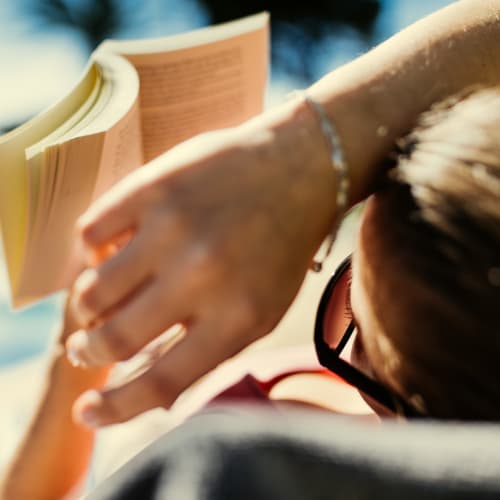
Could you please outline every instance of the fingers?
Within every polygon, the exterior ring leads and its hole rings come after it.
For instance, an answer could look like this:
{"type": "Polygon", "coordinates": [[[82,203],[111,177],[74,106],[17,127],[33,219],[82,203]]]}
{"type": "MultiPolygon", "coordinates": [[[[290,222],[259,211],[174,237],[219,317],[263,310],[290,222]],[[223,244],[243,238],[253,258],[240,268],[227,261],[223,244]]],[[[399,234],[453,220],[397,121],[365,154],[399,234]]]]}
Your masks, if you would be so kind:
{"type": "Polygon", "coordinates": [[[103,323],[95,328],[88,331],[81,330],[70,336],[66,344],[68,355],[73,364],[79,364],[91,367],[96,366],[103,366],[118,361],[122,361],[131,357],[160,334],[176,323],[182,322],[188,314],[188,302],[180,299],[183,293],[175,293],[174,281],[168,290],[163,282],[153,281],[149,283],[103,323]],[[144,315],[145,310],[154,311],[144,315]]]}
{"type": "Polygon", "coordinates": [[[73,410],[74,419],[86,425],[93,428],[125,421],[143,412],[156,407],[170,407],[177,397],[189,386],[220,363],[238,352],[244,346],[239,342],[221,342],[217,340],[218,335],[214,328],[208,328],[204,326],[194,326],[189,329],[185,337],[160,359],[148,370],[135,379],[118,388],[114,388],[100,393],[93,391],[83,394],[75,404],[73,410]]]}
{"type": "Polygon", "coordinates": [[[146,200],[139,188],[132,183],[136,176],[131,175],[105,194],[90,206],[88,210],[77,220],[77,231],[87,248],[99,248],[109,243],[118,236],[137,226],[144,208],[146,200]]]}
{"type": "MultiPolygon", "coordinates": [[[[144,227],[117,253],[110,258],[102,262],[98,267],[86,269],[75,282],[72,300],[72,306],[81,325],[89,325],[111,308],[130,295],[151,276],[153,266],[156,261],[156,256],[161,252],[168,258],[168,252],[164,244],[160,244],[155,236],[158,231],[155,225],[151,224],[144,227]],[[145,248],[151,249],[145,253],[145,248]]],[[[167,227],[164,232],[169,232],[167,227]]]]}

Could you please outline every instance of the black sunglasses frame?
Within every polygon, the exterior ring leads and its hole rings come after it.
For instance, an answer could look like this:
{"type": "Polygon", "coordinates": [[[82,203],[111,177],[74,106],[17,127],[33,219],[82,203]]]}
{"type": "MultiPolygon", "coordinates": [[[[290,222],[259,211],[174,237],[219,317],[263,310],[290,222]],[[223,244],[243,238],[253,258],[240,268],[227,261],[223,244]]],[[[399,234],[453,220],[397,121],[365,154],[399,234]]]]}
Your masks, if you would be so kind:
{"type": "Polygon", "coordinates": [[[352,319],[350,323],[342,336],[336,349],[331,348],[324,340],[324,325],[325,315],[334,290],[340,279],[351,267],[351,256],[348,256],[338,267],[330,279],[323,293],[317,310],[314,331],[314,340],[317,356],[321,365],[340,377],[349,384],[363,393],[395,414],[413,418],[421,418],[426,417],[409,404],[400,396],[382,384],[371,378],[340,357],[341,353],[355,330],[355,325],[352,319]]]}

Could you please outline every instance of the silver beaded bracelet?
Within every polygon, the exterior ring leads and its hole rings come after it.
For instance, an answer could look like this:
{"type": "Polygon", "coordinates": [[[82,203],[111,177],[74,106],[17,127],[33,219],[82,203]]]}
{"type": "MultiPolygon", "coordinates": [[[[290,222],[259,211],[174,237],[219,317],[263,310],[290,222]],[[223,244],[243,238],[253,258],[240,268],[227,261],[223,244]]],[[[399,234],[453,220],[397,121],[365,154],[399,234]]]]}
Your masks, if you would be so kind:
{"type": "Polygon", "coordinates": [[[319,259],[316,256],[312,263],[311,268],[314,272],[321,272],[324,262],[331,252],[337,231],[347,208],[350,187],[349,168],[345,160],[340,140],[333,123],[328,116],[326,111],[322,105],[315,101],[303,90],[297,90],[291,93],[291,97],[300,96],[309,107],[311,108],[318,118],[321,130],[328,144],[330,151],[330,161],[337,178],[336,205],[336,214],[335,221],[325,243],[325,251],[323,257],[319,259]]]}

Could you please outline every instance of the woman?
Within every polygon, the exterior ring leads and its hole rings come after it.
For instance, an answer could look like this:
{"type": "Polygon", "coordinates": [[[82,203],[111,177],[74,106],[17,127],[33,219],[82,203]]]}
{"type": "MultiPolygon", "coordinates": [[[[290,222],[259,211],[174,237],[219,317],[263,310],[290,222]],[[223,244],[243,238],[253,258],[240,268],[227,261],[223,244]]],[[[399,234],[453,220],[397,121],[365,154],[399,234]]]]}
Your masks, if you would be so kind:
{"type": "MultiPolygon", "coordinates": [[[[86,327],[66,342],[74,359],[90,366],[105,366],[131,355],[173,323],[182,322],[188,326],[187,336],[138,378],[112,390],[87,393],[75,405],[76,418],[92,428],[123,421],[156,406],[170,406],[184,389],[212,368],[273,328],[291,303],[309,267],[314,252],[339,216],[334,195],[339,180],[331,168],[329,144],[320,128],[318,115],[304,99],[297,99],[238,128],[196,138],[161,157],[114,188],[82,218],[79,230],[87,246],[94,251],[111,242],[125,230],[133,229],[135,237],[123,251],[80,277],[74,303],[86,327]]],[[[402,32],[364,56],[326,77],[308,91],[311,98],[326,110],[328,120],[336,124],[350,175],[349,206],[368,195],[380,174],[380,162],[392,147],[394,140],[411,127],[417,115],[434,102],[475,83],[494,85],[500,81],[498,50],[500,1],[469,0],[457,2],[402,32]]],[[[365,354],[377,379],[423,414],[450,415],[432,387],[433,375],[439,368],[439,359],[421,355],[427,370],[416,376],[408,352],[420,353],[424,349],[423,334],[419,331],[396,342],[398,330],[379,309],[399,306],[400,312],[389,317],[400,317],[407,313],[403,295],[379,291],[375,296],[376,314],[361,313],[365,303],[358,282],[365,279],[367,288],[374,287],[383,252],[357,276],[356,263],[365,256],[361,249],[355,257],[352,307],[359,325],[365,354]],[[372,344],[364,335],[375,323],[377,342],[372,344]],[[392,362],[379,365],[380,351],[392,362]]],[[[26,439],[14,467],[20,484],[30,473],[29,463],[46,464],[37,452],[36,439],[26,439]]],[[[379,229],[387,216],[394,195],[379,194],[370,202],[366,217],[379,229]]],[[[477,379],[485,380],[468,363],[450,368],[451,381],[443,386],[452,388],[455,374],[466,375],[470,396],[481,394],[474,389],[477,379]]],[[[464,418],[490,418],[491,411],[478,404],[476,416],[460,407],[458,390],[453,390],[453,408],[464,418]]],[[[66,404],[91,385],[84,381],[63,392],[66,404]]],[[[432,336],[429,340],[443,350],[465,348],[432,336]]],[[[444,312],[465,314],[462,308],[444,304],[444,312]]],[[[360,247],[367,246],[369,229],[362,229],[360,247]]],[[[488,268],[491,281],[498,279],[494,263],[488,268]]],[[[43,406],[37,417],[51,425],[43,406]]],[[[403,277],[395,273],[391,279],[406,287],[403,277]]],[[[383,248],[375,234],[369,247],[383,248]]],[[[428,297],[422,284],[415,288],[423,297],[428,297]]],[[[65,364],[59,352],[54,366],[65,364]]],[[[480,363],[470,344],[472,362],[480,363]]]]}
{"type": "MultiPolygon", "coordinates": [[[[498,320],[496,310],[500,293],[500,88],[474,91],[464,98],[449,100],[424,114],[414,131],[402,144],[403,153],[374,194],[369,199],[363,212],[357,247],[352,260],[352,278],[349,265],[344,265],[328,288],[318,316],[316,342],[321,362],[362,390],[364,396],[377,413],[449,419],[498,420],[500,416],[498,320]],[[353,349],[346,363],[338,363],[338,350],[353,319],[355,328],[353,349]]],[[[92,442],[92,434],[71,424],[70,407],[75,397],[86,388],[103,384],[107,374],[106,369],[93,372],[70,367],[59,350],[54,359],[50,386],[4,482],[4,498],[58,498],[67,493],[84,474],[92,442]],[[62,464],[68,468],[62,474],[52,475],[62,464]]],[[[61,345],[76,327],[73,317],[68,316],[60,338],[61,345]]]]}
{"type": "Polygon", "coordinates": [[[72,358],[90,366],[101,366],[130,356],[174,323],[186,324],[187,335],[140,377],[110,391],[86,393],[75,406],[76,417],[90,426],[97,427],[123,421],[156,406],[170,406],[182,391],[207,372],[271,330],[277,324],[294,299],[320,243],[336,226],[344,207],[334,194],[342,192],[350,206],[370,194],[381,170],[380,163],[393,146],[394,141],[412,127],[416,117],[434,103],[473,84],[496,85],[500,79],[500,60],[498,52],[500,0],[463,0],[452,5],[415,24],[353,62],[332,73],[309,89],[309,99],[324,111],[322,117],[305,98],[295,99],[237,128],[201,136],[187,142],[161,156],[120,183],[87,211],[80,221],[78,234],[90,252],[112,242],[126,231],[135,235],[125,249],[98,267],[87,270],[76,283],[75,307],[86,328],[69,338],[67,346],[72,358]],[[349,190],[343,188],[330,160],[341,151],[348,167],[349,190]],[[332,149],[332,137],[319,126],[327,121],[336,126],[339,140],[332,149]]]}

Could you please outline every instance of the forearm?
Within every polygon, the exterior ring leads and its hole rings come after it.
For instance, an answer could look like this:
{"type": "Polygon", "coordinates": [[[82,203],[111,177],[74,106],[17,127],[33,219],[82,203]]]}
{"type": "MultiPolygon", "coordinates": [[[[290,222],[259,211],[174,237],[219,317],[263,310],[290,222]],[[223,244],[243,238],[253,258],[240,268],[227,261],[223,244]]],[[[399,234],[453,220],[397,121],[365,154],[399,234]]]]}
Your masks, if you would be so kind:
{"type": "MultiPolygon", "coordinates": [[[[369,195],[382,171],[383,161],[394,147],[395,141],[410,129],[420,113],[436,102],[449,95],[475,84],[493,85],[500,82],[500,0],[462,0],[416,23],[359,58],[327,75],[308,90],[309,96],[324,107],[337,130],[348,166],[350,179],[349,204],[353,205],[369,195]]],[[[300,201],[294,200],[294,217],[302,217],[301,239],[312,242],[315,249],[331,228],[336,215],[335,191],[337,180],[329,159],[330,147],[320,128],[319,117],[304,100],[299,98],[286,103],[252,120],[242,127],[248,132],[243,139],[251,148],[258,140],[262,145],[262,164],[281,164],[288,178],[301,188],[289,194],[300,201]]]]}
{"type": "Polygon", "coordinates": [[[72,421],[71,410],[73,403],[80,394],[89,388],[102,386],[107,376],[107,370],[103,369],[86,372],[82,369],[74,368],[69,364],[63,352],[57,352],[53,356],[49,365],[46,384],[31,422],[0,484],[0,500],[27,498],[35,500],[62,498],[77,485],[86,471],[93,445],[93,433],[77,425],[72,421]]]}
{"type": "Polygon", "coordinates": [[[408,131],[419,114],[435,102],[474,84],[494,85],[500,83],[500,0],[461,0],[412,25],[353,62],[329,74],[310,88],[309,93],[316,100],[324,105],[338,130],[351,171],[353,186],[353,203],[365,197],[378,173],[381,161],[393,147],[395,139],[408,131]]]}

